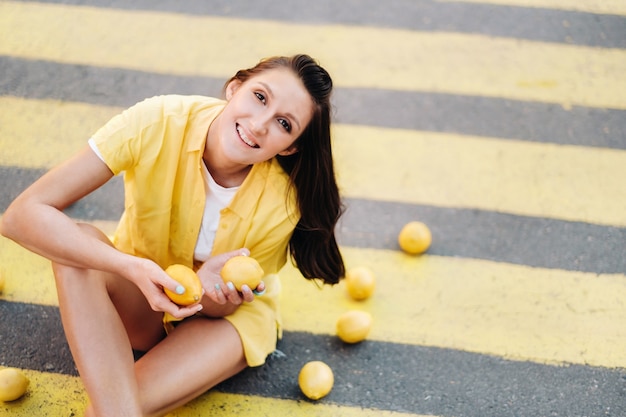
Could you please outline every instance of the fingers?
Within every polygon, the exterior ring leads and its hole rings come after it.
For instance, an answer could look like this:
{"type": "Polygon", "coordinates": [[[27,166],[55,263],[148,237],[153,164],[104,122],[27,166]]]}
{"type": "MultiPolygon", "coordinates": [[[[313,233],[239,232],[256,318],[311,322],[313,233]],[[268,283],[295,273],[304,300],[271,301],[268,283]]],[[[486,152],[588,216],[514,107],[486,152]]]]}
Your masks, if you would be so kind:
{"type": "Polygon", "coordinates": [[[260,284],[254,291],[245,284],[239,292],[237,290],[232,282],[229,282],[222,286],[217,285],[212,299],[221,304],[228,302],[236,305],[240,305],[244,302],[253,302],[256,294],[261,295],[264,293],[265,289],[264,283],[260,284]]]}
{"type": "Polygon", "coordinates": [[[151,307],[156,311],[161,311],[170,315],[177,319],[182,319],[193,315],[201,311],[203,307],[199,302],[188,306],[182,306],[178,305],[169,299],[165,293],[161,291],[160,294],[155,294],[154,298],[152,298],[151,307]]]}
{"type": "Polygon", "coordinates": [[[157,283],[165,289],[166,287],[170,291],[179,295],[183,295],[185,292],[185,287],[178,282],[167,274],[168,273],[163,272],[163,274],[159,276],[160,280],[157,283]]]}
{"type": "Polygon", "coordinates": [[[240,305],[243,301],[243,300],[240,294],[237,290],[232,282],[228,282],[226,285],[226,289],[225,294],[226,297],[229,302],[236,305],[240,305]]]}
{"type": "Polygon", "coordinates": [[[265,292],[266,289],[265,284],[262,280],[257,287],[252,292],[257,296],[262,296],[265,292]]]}
{"type": "Polygon", "coordinates": [[[254,293],[253,292],[247,285],[244,285],[243,284],[241,293],[243,296],[244,301],[249,302],[250,302],[254,301],[255,297],[254,293]]]}
{"type": "Polygon", "coordinates": [[[171,311],[166,311],[170,314],[177,319],[181,319],[192,316],[201,311],[203,306],[200,304],[195,304],[188,306],[179,306],[173,303],[174,309],[171,311]]]}

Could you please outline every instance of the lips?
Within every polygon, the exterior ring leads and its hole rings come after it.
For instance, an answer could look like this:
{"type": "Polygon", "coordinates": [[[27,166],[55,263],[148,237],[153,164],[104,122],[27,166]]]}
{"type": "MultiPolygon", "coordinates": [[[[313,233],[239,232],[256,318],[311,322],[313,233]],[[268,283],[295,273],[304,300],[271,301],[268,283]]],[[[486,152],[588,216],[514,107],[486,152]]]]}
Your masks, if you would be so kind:
{"type": "Polygon", "coordinates": [[[237,125],[236,128],[237,131],[239,136],[243,142],[247,145],[252,148],[259,148],[258,144],[257,144],[247,136],[243,129],[240,125],[237,125]]]}

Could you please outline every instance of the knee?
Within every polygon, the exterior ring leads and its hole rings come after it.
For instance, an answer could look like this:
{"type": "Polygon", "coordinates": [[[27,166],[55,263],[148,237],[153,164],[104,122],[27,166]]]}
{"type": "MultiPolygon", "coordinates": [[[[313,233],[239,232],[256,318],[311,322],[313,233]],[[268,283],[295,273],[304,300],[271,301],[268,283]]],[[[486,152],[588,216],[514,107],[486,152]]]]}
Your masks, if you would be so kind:
{"type": "MultiPolygon", "coordinates": [[[[72,282],[76,279],[84,278],[88,274],[90,270],[83,268],[68,265],[52,261],[52,270],[58,287],[61,286],[68,282],[72,282]]],[[[107,235],[95,226],[84,223],[76,223],[84,233],[96,238],[112,246],[113,246],[107,235]]],[[[96,280],[88,280],[92,282],[96,280]]]]}

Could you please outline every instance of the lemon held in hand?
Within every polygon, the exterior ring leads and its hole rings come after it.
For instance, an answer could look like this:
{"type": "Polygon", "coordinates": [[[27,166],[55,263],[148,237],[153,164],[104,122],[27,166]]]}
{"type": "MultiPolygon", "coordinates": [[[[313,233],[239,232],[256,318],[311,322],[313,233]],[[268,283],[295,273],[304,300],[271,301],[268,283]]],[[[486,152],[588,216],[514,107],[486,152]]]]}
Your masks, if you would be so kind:
{"type": "Polygon", "coordinates": [[[327,395],[331,390],[334,384],[334,376],[332,370],[326,363],[319,361],[312,361],[305,364],[301,369],[298,379],[299,386],[303,394],[308,398],[313,400],[317,400],[327,395]]]}
{"type": "Polygon", "coordinates": [[[169,276],[178,282],[183,286],[185,290],[183,294],[178,294],[166,288],[164,290],[167,296],[175,303],[182,306],[190,305],[199,302],[202,296],[202,284],[197,274],[190,268],[181,264],[172,264],[165,271],[169,276]]]}
{"type": "Polygon", "coordinates": [[[356,310],[350,310],[340,316],[336,324],[336,332],[338,337],[344,342],[353,344],[365,340],[369,333],[372,325],[372,317],[368,312],[356,310]]]}
{"type": "Polygon", "coordinates": [[[398,236],[398,243],[402,250],[407,253],[413,255],[417,255],[423,253],[430,247],[432,240],[431,231],[423,222],[413,221],[408,223],[403,227],[398,236]]]}
{"type": "Polygon", "coordinates": [[[250,289],[254,290],[261,282],[264,275],[264,271],[258,262],[252,257],[240,255],[230,258],[224,265],[221,271],[221,276],[225,283],[232,282],[238,291],[242,290],[243,285],[247,285],[250,289]]]}
{"type": "Polygon", "coordinates": [[[351,298],[358,301],[367,299],[373,294],[375,287],[376,281],[374,273],[367,267],[360,266],[348,270],[345,277],[346,289],[351,298]]]}
{"type": "Polygon", "coordinates": [[[0,371],[0,400],[5,402],[17,400],[19,398],[25,393],[29,385],[29,380],[19,369],[13,368],[6,368],[1,370],[0,371]]]}

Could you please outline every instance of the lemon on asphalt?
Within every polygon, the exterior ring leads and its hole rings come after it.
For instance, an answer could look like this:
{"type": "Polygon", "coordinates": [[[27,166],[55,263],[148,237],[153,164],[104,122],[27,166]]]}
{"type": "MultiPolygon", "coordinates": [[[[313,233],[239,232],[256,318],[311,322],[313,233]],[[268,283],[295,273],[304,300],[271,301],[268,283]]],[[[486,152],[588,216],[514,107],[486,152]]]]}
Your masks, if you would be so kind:
{"type": "Polygon", "coordinates": [[[407,253],[413,255],[417,255],[423,253],[430,247],[432,240],[432,235],[430,230],[426,224],[418,221],[411,221],[402,228],[398,236],[398,243],[402,250],[407,253]]]}
{"type": "Polygon", "coordinates": [[[320,399],[328,394],[332,390],[334,383],[334,376],[331,368],[325,363],[321,361],[312,361],[305,364],[301,369],[298,379],[299,386],[303,394],[308,398],[314,400],[320,399]]]}
{"type": "Polygon", "coordinates": [[[172,264],[165,271],[168,275],[184,287],[185,290],[183,294],[178,294],[166,288],[164,290],[167,296],[175,303],[182,306],[186,306],[199,302],[202,296],[202,284],[200,279],[193,269],[181,264],[172,264]]]}
{"type": "Polygon", "coordinates": [[[30,381],[19,369],[13,368],[7,368],[0,370],[0,400],[5,402],[17,400],[25,393],[29,385],[30,381]]]}
{"type": "Polygon", "coordinates": [[[226,261],[221,271],[221,276],[225,283],[232,282],[238,291],[242,290],[243,285],[247,285],[253,291],[260,283],[264,275],[264,271],[256,259],[249,256],[239,255],[241,256],[235,256],[226,261]]]}
{"type": "Polygon", "coordinates": [[[348,270],[345,277],[345,283],[347,291],[351,298],[358,301],[367,299],[373,294],[376,283],[376,278],[373,272],[368,267],[360,266],[348,270]]]}
{"type": "Polygon", "coordinates": [[[337,321],[336,326],[336,334],[344,342],[352,344],[360,342],[366,339],[371,329],[372,323],[372,317],[370,313],[358,310],[351,310],[342,314],[337,321]]]}

